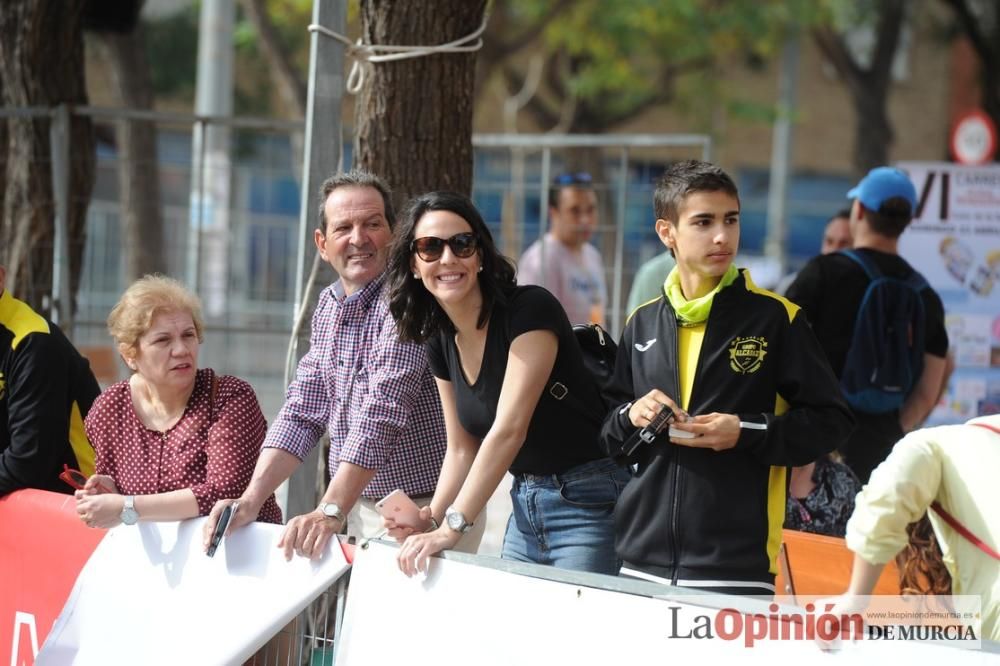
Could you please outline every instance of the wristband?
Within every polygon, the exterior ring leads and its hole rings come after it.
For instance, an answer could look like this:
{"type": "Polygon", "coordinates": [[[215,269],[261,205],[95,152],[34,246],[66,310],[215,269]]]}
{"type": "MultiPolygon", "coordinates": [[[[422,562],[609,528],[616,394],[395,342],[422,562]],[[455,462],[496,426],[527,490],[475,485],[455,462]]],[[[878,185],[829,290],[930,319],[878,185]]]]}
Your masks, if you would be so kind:
{"type": "Polygon", "coordinates": [[[439,529],[440,525],[436,519],[432,515],[429,519],[430,523],[430,527],[424,532],[430,532],[439,529]]]}

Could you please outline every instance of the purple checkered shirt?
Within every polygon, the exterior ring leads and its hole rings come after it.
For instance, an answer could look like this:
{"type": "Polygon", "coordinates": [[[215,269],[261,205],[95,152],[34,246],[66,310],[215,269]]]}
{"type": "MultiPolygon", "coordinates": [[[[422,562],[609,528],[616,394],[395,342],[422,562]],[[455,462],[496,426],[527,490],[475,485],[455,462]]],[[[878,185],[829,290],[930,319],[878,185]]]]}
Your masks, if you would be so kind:
{"type": "Polygon", "coordinates": [[[329,469],[332,478],[341,460],[378,471],[362,494],[366,498],[379,499],[398,487],[413,496],[434,492],[446,447],[446,433],[439,396],[422,345],[400,342],[383,290],[384,277],[380,277],[346,299],[340,281],[322,291],[313,317],[309,352],[299,362],[295,378],[287,389],[285,403],[267,434],[263,447],[281,448],[303,459],[315,445],[326,427],[330,437],[329,469]]]}

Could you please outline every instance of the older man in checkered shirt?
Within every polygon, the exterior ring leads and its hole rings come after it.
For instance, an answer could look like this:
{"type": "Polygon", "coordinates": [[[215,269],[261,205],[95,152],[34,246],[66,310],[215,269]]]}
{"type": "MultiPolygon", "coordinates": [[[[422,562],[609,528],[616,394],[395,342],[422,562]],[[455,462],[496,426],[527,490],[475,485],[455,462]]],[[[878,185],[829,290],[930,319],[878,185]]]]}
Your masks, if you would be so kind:
{"type": "MultiPolygon", "coordinates": [[[[437,483],[445,449],[446,436],[440,400],[421,345],[400,342],[384,296],[384,270],[394,219],[389,190],[377,177],[357,170],[329,178],[321,188],[320,228],[314,232],[319,253],[339,274],[339,280],[322,291],[312,321],[310,350],[300,362],[282,408],[268,433],[251,482],[240,501],[233,525],[247,524],[255,515],[262,500],[291,475],[327,429],[330,439],[329,469],[331,480],[317,510],[290,519],[279,544],[289,559],[293,552],[306,557],[319,558],[330,538],[346,526],[349,536],[372,537],[381,531],[381,522],[373,503],[398,487],[422,505],[428,503],[437,483]]],[[[206,537],[223,507],[232,501],[221,500],[216,506],[206,528],[206,537]]]]}

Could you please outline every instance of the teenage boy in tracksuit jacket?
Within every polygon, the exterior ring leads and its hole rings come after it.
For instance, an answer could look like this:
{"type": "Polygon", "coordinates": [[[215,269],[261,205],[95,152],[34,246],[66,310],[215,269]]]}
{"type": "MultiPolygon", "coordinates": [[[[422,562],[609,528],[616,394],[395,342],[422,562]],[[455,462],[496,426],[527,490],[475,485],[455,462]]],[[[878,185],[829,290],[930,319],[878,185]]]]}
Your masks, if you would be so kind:
{"type": "Polygon", "coordinates": [[[787,466],[805,465],[834,449],[852,431],[853,419],[833,373],[803,314],[796,305],[753,284],[748,272],[732,265],[739,246],[739,197],[733,181],[721,169],[705,162],[689,161],[674,165],[664,174],[655,192],[656,231],[677,262],[658,298],[639,307],[628,320],[620,342],[615,374],[609,388],[620,403],[605,420],[601,438],[609,454],[636,464],[636,473],[622,494],[616,509],[616,546],[624,563],[622,574],[677,585],[738,594],[772,594],[787,491],[787,466]],[[651,444],[638,437],[664,405],[676,415],[673,434],[665,427],[651,444]]]}

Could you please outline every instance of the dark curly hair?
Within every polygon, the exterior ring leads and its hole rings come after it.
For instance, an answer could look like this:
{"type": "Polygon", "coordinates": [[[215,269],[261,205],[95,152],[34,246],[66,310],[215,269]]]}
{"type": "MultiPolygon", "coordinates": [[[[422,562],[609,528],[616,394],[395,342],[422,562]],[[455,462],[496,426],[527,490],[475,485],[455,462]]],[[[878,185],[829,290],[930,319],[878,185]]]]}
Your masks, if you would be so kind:
{"type": "Polygon", "coordinates": [[[412,252],[410,247],[414,238],[416,225],[425,214],[432,211],[447,211],[462,217],[470,226],[477,239],[479,256],[483,269],[478,275],[478,283],[482,296],[482,306],[477,322],[477,328],[485,327],[495,303],[506,303],[507,296],[516,285],[514,263],[497,250],[491,234],[481,215],[469,198],[454,192],[438,191],[417,196],[408,205],[395,231],[389,252],[386,281],[389,292],[389,309],[396,322],[400,339],[405,342],[423,343],[441,331],[454,332],[454,326],[444,311],[420,280],[413,277],[411,263],[412,252]]]}

